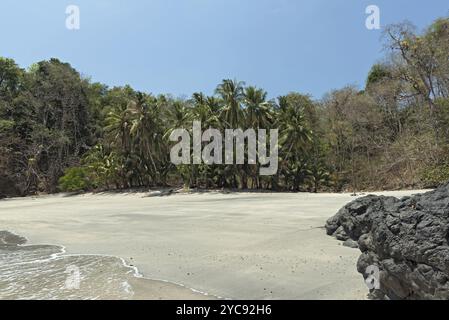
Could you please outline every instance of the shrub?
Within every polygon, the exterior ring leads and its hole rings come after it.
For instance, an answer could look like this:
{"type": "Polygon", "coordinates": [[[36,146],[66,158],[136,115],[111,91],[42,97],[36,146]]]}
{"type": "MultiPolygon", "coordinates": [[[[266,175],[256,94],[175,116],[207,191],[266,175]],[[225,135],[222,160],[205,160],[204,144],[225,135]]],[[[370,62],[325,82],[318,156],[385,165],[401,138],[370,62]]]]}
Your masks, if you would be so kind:
{"type": "Polygon", "coordinates": [[[449,181],[449,164],[445,164],[424,169],[421,174],[421,179],[424,183],[424,187],[428,187],[431,188],[439,186],[441,184],[449,181]]]}
{"type": "Polygon", "coordinates": [[[89,190],[90,186],[89,177],[85,168],[81,167],[74,167],[66,170],[64,175],[59,180],[59,189],[66,192],[81,191],[89,190]]]}

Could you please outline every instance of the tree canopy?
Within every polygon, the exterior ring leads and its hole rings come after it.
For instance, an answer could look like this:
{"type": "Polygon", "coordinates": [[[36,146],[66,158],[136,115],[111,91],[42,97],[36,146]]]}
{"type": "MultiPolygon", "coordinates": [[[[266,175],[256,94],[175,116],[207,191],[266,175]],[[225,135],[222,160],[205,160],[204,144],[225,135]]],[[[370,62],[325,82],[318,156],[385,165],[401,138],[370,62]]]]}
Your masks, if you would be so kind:
{"type": "Polygon", "coordinates": [[[449,179],[449,44],[449,18],[442,18],[437,20],[421,34],[409,23],[392,25],[385,29],[385,59],[373,66],[367,77],[366,85],[363,91],[351,86],[329,92],[323,99],[316,101],[306,94],[294,92],[270,100],[266,91],[237,80],[223,79],[211,96],[198,92],[188,99],[175,98],[169,95],[155,95],[137,91],[129,86],[111,88],[84,78],[71,66],[56,59],[36,63],[27,70],[20,68],[12,59],[0,58],[0,195],[23,195],[46,192],[182,185],[192,188],[231,188],[284,190],[288,191],[353,190],[418,187],[431,187],[449,179]],[[227,165],[175,165],[170,162],[171,132],[177,128],[191,129],[194,120],[201,121],[203,128],[279,129],[279,170],[275,176],[259,176],[259,164],[227,165]]]}

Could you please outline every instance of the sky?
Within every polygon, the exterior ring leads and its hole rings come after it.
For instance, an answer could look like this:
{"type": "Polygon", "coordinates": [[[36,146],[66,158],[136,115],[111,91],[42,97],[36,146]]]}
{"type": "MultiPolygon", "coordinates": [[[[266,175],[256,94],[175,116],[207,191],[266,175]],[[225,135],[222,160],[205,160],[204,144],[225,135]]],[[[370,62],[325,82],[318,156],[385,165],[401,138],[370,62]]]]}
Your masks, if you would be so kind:
{"type": "Polygon", "coordinates": [[[217,84],[226,78],[242,80],[248,84],[264,88],[271,98],[294,91],[309,94],[319,100],[326,92],[349,85],[363,86],[371,66],[382,59],[384,54],[381,40],[382,30],[368,30],[365,26],[366,15],[365,10],[368,5],[377,5],[380,10],[381,27],[406,20],[412,21],[421,31],[435,19],[449,14],[449,1],[443,0],[203,0],[0,0],[0,56],[12,58],[22,67],[27,67],[36,62],[54,57],[71,64],[85,76],[111,86],[130,85],[137,90],[156,94],[168,93],[185,98],[198,90],[212,95],[217,84]],[[69,30],[66,26],[66,8],[71,4],[80,8],[80,30],[69,30]]]}

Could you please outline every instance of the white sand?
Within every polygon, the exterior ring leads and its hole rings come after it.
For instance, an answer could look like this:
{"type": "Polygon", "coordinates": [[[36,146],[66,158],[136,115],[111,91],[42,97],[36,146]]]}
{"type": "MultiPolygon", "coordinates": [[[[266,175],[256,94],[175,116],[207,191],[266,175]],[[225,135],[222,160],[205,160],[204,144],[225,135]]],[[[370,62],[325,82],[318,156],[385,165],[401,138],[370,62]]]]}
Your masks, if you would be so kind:
{"type": "MultiPolygon", "coordinates": [[[[64,245],[69,253],[102,254],[119,256],[135,266],[148,278],[182,284],[189,288],[226,298],[244,299],[364,299],[368,291],[361,276],[356,270],[356,261],[361,252],[343,246],[336,240],[326,235],[324,228],[325,221],[347,203],[355,199],[347,194],[234,193],[178,194],[166,197],[149,197],[144,193],[89,195],[67,197],[62,195],[4,200],[0,201],[0,230],[10,230],[27,237],[31,242],[64,245]]],[[[421,191],[382,192],[382,194],[400,197],[421,191]]],[[[149,297],[158,298],[153,292],[149,297]]]]}

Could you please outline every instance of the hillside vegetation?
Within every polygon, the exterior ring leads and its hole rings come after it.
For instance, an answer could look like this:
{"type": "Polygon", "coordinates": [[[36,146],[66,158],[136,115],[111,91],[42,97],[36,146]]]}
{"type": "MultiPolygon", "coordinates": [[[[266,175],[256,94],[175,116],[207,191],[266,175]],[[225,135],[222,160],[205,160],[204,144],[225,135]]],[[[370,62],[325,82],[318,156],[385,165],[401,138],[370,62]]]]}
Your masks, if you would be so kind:
{"type": "Polygon", "coordinates": [[[0,58],[0,196],[24,195],[47,192],[181,185],[192,188],[230,188],[296,191],[333,191],[432,187],[449,179],[449,18],[437,20],[421,34],[411,25],[406,23],[390,26],[384,30],[385,58],[372,67],[363,90],[351,86],[330,92],[321,100],[315,101],[305,93],[293,92],[269,101],[265,90],[234,80],[222,80],[212,97],[199,92],[187,100],[168,95],[156,96],[134,90],[129,86],[110,88],[103,84],[91,82],[68,64],[55,59],[36,63],[26,70],[20,68],[12,59],[0,58]],[[259,176],[259,165],[173,165],[170,161],[170,133],[177,128],[192,129],[192,120],[200,120],[204,130],[211,127],[223,130],[227,128],[279,128],[279,170],[275,176],[259,176]]]}

